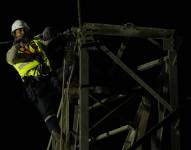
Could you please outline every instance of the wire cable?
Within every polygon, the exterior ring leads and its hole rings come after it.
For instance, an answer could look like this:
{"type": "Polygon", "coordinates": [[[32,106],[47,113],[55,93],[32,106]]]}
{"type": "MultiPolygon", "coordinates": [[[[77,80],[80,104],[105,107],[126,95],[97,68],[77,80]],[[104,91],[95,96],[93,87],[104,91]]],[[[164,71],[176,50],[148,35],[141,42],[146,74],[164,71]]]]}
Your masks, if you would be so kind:
{"type": "Polygon", "coordinates": [[[14,41],[11,40],[10,41],[6,41],[0,42],[0,45],[10,44],[14,41]]]}

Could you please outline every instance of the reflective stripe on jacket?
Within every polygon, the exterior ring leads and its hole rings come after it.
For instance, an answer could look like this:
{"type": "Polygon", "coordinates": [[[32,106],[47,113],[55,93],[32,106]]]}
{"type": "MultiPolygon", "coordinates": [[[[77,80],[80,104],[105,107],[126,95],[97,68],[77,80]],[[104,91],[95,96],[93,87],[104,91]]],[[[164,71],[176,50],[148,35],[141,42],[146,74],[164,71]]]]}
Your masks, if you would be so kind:
{"type": "Polygon", "coordinates": [[[40,75],[40,71],[39,73],[38,68],[39,62],[35,60],[32,60],[34,61],[19,63],[17,63],[13,65],[20,75],[22,79],[24,76],[38,76],[40,75]]]}

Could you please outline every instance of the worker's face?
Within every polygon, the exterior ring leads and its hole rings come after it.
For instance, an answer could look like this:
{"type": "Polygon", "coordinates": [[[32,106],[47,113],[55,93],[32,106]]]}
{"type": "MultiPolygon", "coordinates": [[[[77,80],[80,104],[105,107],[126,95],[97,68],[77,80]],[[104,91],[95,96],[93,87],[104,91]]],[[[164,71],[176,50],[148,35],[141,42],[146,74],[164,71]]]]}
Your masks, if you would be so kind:
{"type": "Polygon", "coordinates": [[[18,28],[20,29],[15,30],[15,37],[18,38],[22,38],[25,34],[25,30],[22,28],[18,28]]]}

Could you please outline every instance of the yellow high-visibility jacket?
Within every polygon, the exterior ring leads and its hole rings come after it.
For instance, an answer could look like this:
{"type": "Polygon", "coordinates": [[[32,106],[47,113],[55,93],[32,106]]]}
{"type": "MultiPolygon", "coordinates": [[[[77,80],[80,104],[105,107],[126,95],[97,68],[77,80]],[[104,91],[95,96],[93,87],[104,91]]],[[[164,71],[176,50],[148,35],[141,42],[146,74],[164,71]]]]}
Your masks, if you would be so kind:
{"type": "Polygon", "coordinates": [[[25,76],[37,76],[49,73],[51,70],[50,64],[48,59],[43,48],[44,45],[42,43],[39,38],[33,38],[35,39],[31,40],[28,46],[28,54],[25,54],[25,52],[19,50],[13,45],[9,51],[8,49],[7,56],[7,62],[11,65],[13,65],[18,72],[22,79],[25,76]],[[18,59],[19,55],[23,55],[26,59],[25,59],[21,61],[18,61],[18,59]],[[39,56],[41,57],[41,61],[40,61],[34,56],[39,56]],[[33,56],[35,57],[30,57],[33,56]],[[26,58],[31,58],[29,59],[26,58]]]}

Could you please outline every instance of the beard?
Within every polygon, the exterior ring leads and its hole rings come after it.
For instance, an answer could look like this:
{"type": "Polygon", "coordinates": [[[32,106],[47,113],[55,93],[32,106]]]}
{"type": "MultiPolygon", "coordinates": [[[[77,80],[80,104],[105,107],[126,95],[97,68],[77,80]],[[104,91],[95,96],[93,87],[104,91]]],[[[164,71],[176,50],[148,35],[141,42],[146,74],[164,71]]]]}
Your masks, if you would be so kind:
{"type": "Polygon", "coordinates": [[[27,36],[25,36],[21,37],[15,38],[14,43],[15,44],[21,43],[20,44],[22,43],[25,44],[29,42],[30,40],[31,39],[27,36]]]}

